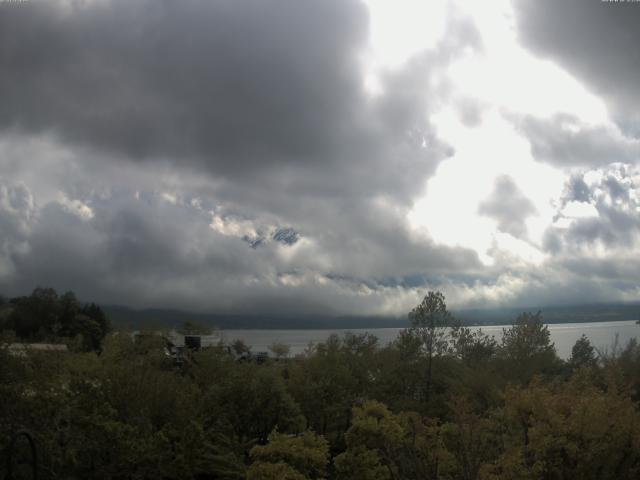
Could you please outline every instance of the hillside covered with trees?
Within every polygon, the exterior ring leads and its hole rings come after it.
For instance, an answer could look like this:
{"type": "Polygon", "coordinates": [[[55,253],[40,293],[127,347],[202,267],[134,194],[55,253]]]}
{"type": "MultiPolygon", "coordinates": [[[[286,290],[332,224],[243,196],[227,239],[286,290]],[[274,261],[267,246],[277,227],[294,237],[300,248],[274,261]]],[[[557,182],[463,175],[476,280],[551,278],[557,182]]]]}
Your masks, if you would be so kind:
{"type": "Polygon", "coordinates": [[[102,341],[111,328],[109,320],[100,307],[94,303],[80,304],[74,293],[70,291],[60,295],[52,288],[38,288],[34,289],[30,296],[17,297],[6,300],[0,297],[0,331],[9,332],[18,340],[30,342],[44,342],[67,343],[79,350],[100,350],[102,341]]]}
{"type": "Polygon", "coordinates": [[[429,479],[495,480],[502,479],[637,479],[640,475],[640,346],[634,341],[621,348],[599,354],[584,336],[575,345],[570,360],[559,359],[540,314],[522,313],[499,341],[458,324],[448,311],[443,294],[432,292],[410,313],[407,327],[389,346],[381,346],[372,334],[333,336],[311,347],[302,355],[259,363],[238,360],[222,345],[190,352],[187,361],[178,364],[165,354],[163,338],[153,335],[135,337],[116,332],[107,335],[108,323],[96,305],[80,305],[72,294],[58,296],[46,289],[2,305],[0,363],[0,477],[31,478],[35,463],[39,479],[315,479],[374,480],[429,479]],[[17,337],[32,340],[75,339],[77,347],[66,352],[32,351],[18,356],[5,347],[17,337]],[[38,461],[33,460],[28,438],[33,439],[38,461]]]}

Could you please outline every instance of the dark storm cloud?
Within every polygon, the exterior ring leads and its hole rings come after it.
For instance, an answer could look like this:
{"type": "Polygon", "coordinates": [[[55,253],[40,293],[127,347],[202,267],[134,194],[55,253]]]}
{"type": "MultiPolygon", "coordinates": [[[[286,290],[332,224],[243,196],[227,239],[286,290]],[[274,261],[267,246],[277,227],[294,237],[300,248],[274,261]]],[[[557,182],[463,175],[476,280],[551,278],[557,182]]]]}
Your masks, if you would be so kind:
{"type": "Polygon", "coordinates": [[[511,177],[507,176],[501,176],[496,180],[494,190],[490,196],[479,205],[478,213],[495,219],[498,223],[498,229],[503,232],[508,233],[518,238],[526,236],[527,232],[526,222],[526,218],[536,213],[536,209],[532,202],[522,193],[511,177]]]}
{"type": "Polygon", "coordinates": [[[516,125],[530,141],[533,158],[561,167],[571,167],[575,166],[592,167],[616,162],[633,163],[640,160],[640,141],[625,137],[617,131],[601,126],[592,126],[583,124],[577,117],[565,114],[559,114],[549,119],[543,119],[531,116],[527,116],[513,120],[516,125]]]}
{"type": "MultiPolygon", "coordinates": [[[[365,5],[352,0],[246,0],[185,0],[178,2],[149,0],[39,1],[0,4],[0,293],[21,295],[39,284],[75,290],[81,298],[108,303],[239,313],[366,314],[407,312],[428,288],[443,288],[458,300],[489,304],[495,301],[545,305],[551,300],[610,299],[630,290],[625,248],[637,238],[637,207],[631,177],[620,170],[606,171],[596,183],[574,175],[559,210],[572,201],[592,203],[600,216],[575,220],[567,229],[549,228],[544,245],[555,261],[534,268],[505,254],[486,268],[473,250],[441,246],[413,231],[405,219],[441,160],[453,154],[455,146],[443,143],[429,119],[441,108],[453,105],[465,125],[482,128],[483,102],[459,97],[446,69],[469,49],[477,53],[483,48],[473,23],[451,12],[443,39],[432,48],[419,53],[397,68],[378,72],[382,93],[373,97],[365,93],[362,58],[368,42],[368,20],[365,5]],[[578,264],[600,243],[617,252],[609,267],[603,263],[578,264]]],[[[536,158],[562,166],[601,166],[614,161],[635,162],[638,145],[615,131],[591,127],[565,115],[546,120],[528,117],[510,119],[529,137],[536,158]]],[[[629,71],[607,83],[604,74],[580,67],[589,62],[567,33],[552,32],[576,59],[551,51],[556,45],[536,36],[547,29],[543,8],[530,13],[529,44],[566,64],[630,119],[634,98],[626,99],[629,71]]],[[[504,177],[479,210],[497,221],[499,229],[521,238],[527,235],[525,219],[536,211],[511,178],[504,177]]],[[[622,70],[626,50],[614,60],[622,70]]],[[[593,52],[610,52],[597,45],[593,52]]]]}
{"type": "MultiPolygon", "coordinates": [[[[312,239],[302,234],[294,244],[282,244],[282,237],[292,238],[293,229],[273,228],[275,239],[266,238],[260,247],[252,250],[242,239],[242,231],[231,228],[227,234],[211,228],[212,214],[188,199],[167,200],[162,194],[136,193],[119,188],[114,196],[90,196],[83,199],[86,210],[76,207],[72,201],[53,201],[39,207],[34,205],[30,192],[24,187],[7,185],[29,202],[18,202],[31,207],[0,210],[3,239],[15,239],[16,248],[3,254],[2,263],[12,265],[12,272],[0,271],[0,287],[5,294],[25,293],[38,284],[54,286],[60,290],[73,289],[83,298],[137,306],[156,306],[220,312],[323,313],[380,313],[386,304],[405,294],[402,288],[375,280],[391,272],[401,276],[427,271],[442,275],[452,270],[478,267],[477,258],[473,252],[411,241],[405,226],[399,220],[386,219],[387,227],[376,225],[374,214],[350,230],[350,235],[338,225],[324,235],[309,229],[312,239]],[[31,217],[28,228],[21,226],[17,219],[31,217]]],[[[261,228],[260,222],[228,216],[224,220],[230,224],[242,222],[261,228]]]]}
{"type": "Polygon", "coordinates": [[[3,5],[0,14],[0,61],[2,101],[1,125],[36,132],[53,130],[67,141],[85,143],[134,158],[175,157],[195,159],[225,173],[267,166],[273,162],[330,161],[345,138],[360,135],[357,117],[362,110],[357,55],[366,40],[367,16],[365,8],[355,2],[280,1],[276,3],[190,0],[175,2],[113,0],[109,2],[74,3],[64,8],[57,2],[26,2],[20,5],[3,5]]]}
{"type": "Polygon", "coordinates": [[[640,133],[640,98],[637,91],[637,83],[640,76],[640,28],[640,8],[636,2],[612,2],[597,0],[574,0],[558,1],[521,0],[514,3],[518,21],[520,37],[524,44],[540,55],[556,60],[573,74],[584,81],[592,90],[606,101],[623,129],[636,134],[640,133]]]}
{"type": "Polygon", "coordinates": [[[573,257],[566,258],[561,262],[562,266],[570,270],[575,274],[587,278],[591,278],[608,280],[615,283],[617,288],[622,287],[631,290],[637,287],[637,273],[640,266],[640,261],[636,258],[630,258],[627,256],[618,256],[614,254],[610,258],[604,259],[595,258],[573,257]]]}
{"type": "MultiPolygon", "coordinates": [[[[271,262],[272,252],[265,252],[260,257],[247,255],[246,245],[237,239],[217,234],[209,228],[209,214],[183,205],[174,205],[157,196],[136,197],[132,194],[124,195],[120,192],[120,197],[103,200],[92,198],[92,218],[84,218],[63,204],[54,201],[41,207],[27,237],[28,251],[14,257],[16,273],[4,281],[4,287],[14,291],[24,291],[34,287],[34,278],[38,283],[77,291],[82,297],[138,305],[158,304],[163,306],[180,305],[185,308],[192,296],[198,300],[189,306],[195,309],[222,303],[229,293],[224,285],[230,281],[238,287],[238,279],[263,275],[271,262]]],[[[245,294],[239,290],[234,301],[245,294]]]]}
{"type": "Polygon", "coordinates": [[[562,262],[552,265],[548,264],[535,275],[525,272],[519,277],[520,281],[528,286],[511,299],[514,304],[533,309],[548,306],[592,304],[600,302],[623,301],[635,298],[638,283],[626,278],[612,278],[608,275],[602,275],[597,271],[600,266],[607,263],[611,265],[615,262],[627,262],[628,258],[591,263],[589,261],[582,263],[580,258],[576,258],[572,261],[562,262]]]}
{"type": "Polygon", "coordinates": [[[439,246],[424,238],[414,238],[405,217],[439,162],[454,151],[439,139],[428,117],[451,94],[444,70],[468,47],[479,49],[477,31],[466,19],[451,17],[445,39],[399,68],[380,73],[384,93],[374,98],[364,93],[361,57],[367,42],[367,10],[353,1],[245,1],[127,2],[116,0],[81,3],[31,2],[0,7],[0,59],[2,103],[0,131],[0,175],[31,188],[37,215],[12,257],[15,272],[0,277],[0,286],[7,293],[23,293],[39,283],[77,291],[82,298],[141,306],[169,306],[209,311],[378,313],[402,311],[417,299],[417,286],[402,287],[379,279],[414,277],[444,278],[450,271],[482,269],[476,254],[469,250],[439,246]]]}
{"type": "MultiPolygon", "coordinates": [[[[382,190],[408,203],[441,158],[452,150],[438,141],[428,120],[428,109],[447,92],[430,90],[424,81],[438,76],[465,47],[478,48],[479,37],[472,23],[465,19],[451,16],[448,35],[434,49],[419,55],[404,68],[382,75],[385,94],[375,100],[365,95],[361,57],[368,39],[368,14],[360,2],[331,0],[324,2],[280,0],[274,3],[190,0],[172,2],[111,0],[91,2],[73,2],[63,7],[61,2],[25,2],[0,8],[0,61],[2,105],[0,128],[25,134],[48,132],[69,143],[129,160],[163,161],[269,191],[286,190],[289,194],[370,195],[382,190]]],[[[234,195],[238,192],[234,185],[227,185],[234,195]]]]}

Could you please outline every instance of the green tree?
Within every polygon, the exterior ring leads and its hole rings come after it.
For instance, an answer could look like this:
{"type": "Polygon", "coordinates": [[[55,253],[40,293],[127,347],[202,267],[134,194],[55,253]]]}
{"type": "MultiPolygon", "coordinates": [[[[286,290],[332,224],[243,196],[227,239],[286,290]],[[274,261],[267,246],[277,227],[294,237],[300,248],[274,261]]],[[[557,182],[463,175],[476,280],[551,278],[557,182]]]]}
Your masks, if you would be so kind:
{"type": "Polygon", "coordinates": [[[69,328],[69,333],[74,334],[79,337],[79,343],[83,351],[96,351],[100,349],[102,340],[104,335],[99,323],[87,315],[81,314],[76,314],[71,321],[69,328]]]}
{"type": "Polygon", "coordinates": [[[301,415],[299,406],[287,390],[285,382],[278,370],[251,363],[235,363],[229,369],[216,379],[215,384],[210,385],[205,395],[206,407],[211,414],[225,419],[232,427],[235,434],[242,444],[262,443],[266,442],[269,434],[276,428],[283,432],[296,433],[304,429],[304,419],[301,415]]]}
{"type": "Polygon", "coordinates": [[[422,352],[422,341],[405,329],[400,331],[393,343],[380,350],[373,358],[371,364],[376,368],[373,373],[375,380],[371,397],[379,400],[390,406],[395,411],[421,411],[424,407],[424,374],[426,367],[426,362],[422,352]]]}
{"type": "Polygon", "coordinates": [[[285,343],[277,342],[273,342],[268,348],[278,360],[283,358],[287,358],[289,355],[291,347],[285,343]]]}
{"type": "Polygon", "coordinates": [[[346,435],[347,450],[335,458],[336,470],[340,479],[366,480],[370,479],[383,480],[397,478],[398,474],[398,468],[396,464],[400,459],[399,453],[402,449],[405,432],[404,427],[398,418],[392,414],[384,404],[372,401],[365,404],[362,408],[354,407],[352,424],[346,435]]]}
{"type": "Polygon", "coordinates": [[[97,322],[100,328],[102,335],[102,340],[111,330],[111,325],[110,321],[102,309],[96,303],[90,303],[83,306],[80,312],[97,322]]]}
{"type": "Polygon", "coordinates": [[[365,398],[373,382],[375,363],[374,359],[376,339],[370,335],[356,335],[348,333],[341,337],[335,334],[329,336],[325,342],[318,343],[314,354],[300,362],[295,362],[288,366],[288,388],[300,406],[307,421],[307,427],[325,436],[331,443],[333,449],[342,445],[344,432],[349,428],[352,407],[360,398],[365,398]]]}
{"type": "Polygon", "coordinates": [[[534,314],[525,312],[519,315],[510,329],[503,329],[503,335],[499,349],[498,354],[502,362],[502,369],[505,376],[510,380],[522,383],[528,383],[535,374],[552,374],[559,373],[561,366],[561,362],[556,353],[554,345],[551,341],[548,327],[544,325],[541,311],[534,314]]]}
{"type": "Polygon", "coordinates": [[[597,355],[595,349],[591,344],[587,337],[583,334],[575,343],[573,347],[571,356],[569,360],[569,364],[572,369],[577,369],[582,367],[593,368],[597,367],[597,355]]]}
{"type": "Polygon", "coordinates": [[[13,303],[14,307],[9,317],[8,322],[11,329],[14,330],[19,337],[32,341],[40,341],[45,339],[47,333],[52,332],[55,324],[57,323],[59,315],[59,301],[58,296],[55,290],[51,288],[43,288],[39,287],[34,290],[30,296],[14,299],[13,303]]]}
{"type": "Polygon", "coordinates": [[[579,377],[567,383],[545,384],[536,379],[527,387],[506,388],[504,408],[495,415],[501,426],[504,449],[499,458],[482,466],[480,478],[490,480],[521,478],[528,479],[636,479],[640,474],[640,415],[636,406],[630,398],[615,392],[604,392],[583,382],[583,378],[579,377]]]}
{"type": "Polygon", "coordinates": [[[631,338],[624,348],[615,347],[610,351],[601,352],[600,357],[603,364],[606,381],[608,388],[617,391],[623,391],[636,401],[640,402],[640,345],[636,338],[631,338]]]}
{"type": "Polygon", "coordinates": [[[453,317],[447,309],[444,295],[440,292],[429,291],[420,304],[417,305],[408,315],[411,325],[409,329],[410,333],[421,341],[422,347],[427,359],[427,365],[425,383],[425,399],[429,401],[431,390],[433,374],[433,361],[434,357],[444,354],[447,350],[449,339],[449,330],[454,322],[453,317]]]}
{"type": "Polygon", "coordinates": [[[451,329],[451,347],[452,353],[468,365],[476,365],[481,362],[484,362],[492,358],[496,353],[498,348],[498,344],[494,337],[487,335],[480,329],[473,331],[469,328],[461,325],[454,325],[451,329]]]}
{"type": "Polygon", "coordinates": [[[307,431],[301,435],[295,436],[285,435],[275,431],[270,434],[266,445],[259,445],[252,448],[250,455],[253,462],[248,472],[248,478],[265,478],[258,475],[259,471],[262,475],[266,471],[280,471],[286,478],[315,479],[325,478],[326,470],[329,459],[329,444],[323,437],[307,431]],[[271,466],[266,468],[265,464],[271,466]],[[285,464],[288,468],[283,467],[285,464]]]}
{"type": "Polygon", "coordinates": [[[231,348],[234,353],[238,356],[242,356],[247,355],[250,353],[251,349],[242,339],[236,339],[231,342],[231,348]]]}
{"type": "Polygon", "coordinates": [[[495,459],[500,454],[502,434],[499,424],[488,415],[483,415],[475,410],[471,399],[460,396],[452,396],[449,402],[449,407],[451,411],[451,421],[443,425],[441,430],[444,444],[447,450],[453,455],[455,462],[453,462],[454,478],[462,480],[475,480],[479,477],[481,469],[485,464],[495,459]]]}
{"type": "Polygon", "coordinates": [[[384,404],[374,401],[368,401],[361,407],[354,407],[352,424],[346,435],[347,450],[334,458],[339,479],[362,480],[400,480],[440,478],[439,475],[445,475],[450,469],[451,456],[445,450],[440,439],[440,430],[436,422],[421,418],[414,414],[393,414],[384,404]]]}
{"type": "Polygon", "coordinates": [[[284,462],[272,463],[256,462],[247,470],[247,480],[306,480],[306,477],[284,462]]]}
{"type": "Polygon", "coordinates": [[[80,310],[81,308],[73,292],[69,291],[59,297],[59,312],[52,330],[56,336],[69,337],[73,337],[77,332],[73,331],[75,317],[80,314],[80,310]]]}
{"type": "Polygon", "coordinates": [[[110,322],[100,307],[92,303],[81,307],[74,293],[70,291],[59,296],[54,289],[37,287],[30,296],[13,298],[9,309],[3,309],[2,315],[3,319],[2,326],[15,331],[18,338],[28,341],[59,341],[63,339],[72,339],[77,337],[76,343],[78,347],[88,350],[99,350],[103,339],[110,330],[110,322]]]}

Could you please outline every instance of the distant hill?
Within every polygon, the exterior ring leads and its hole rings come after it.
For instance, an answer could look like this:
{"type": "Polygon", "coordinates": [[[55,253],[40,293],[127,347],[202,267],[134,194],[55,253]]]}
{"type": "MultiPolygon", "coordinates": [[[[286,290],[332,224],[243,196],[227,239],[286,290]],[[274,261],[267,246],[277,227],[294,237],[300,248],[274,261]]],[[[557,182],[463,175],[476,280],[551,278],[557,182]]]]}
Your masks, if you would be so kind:
{"type": "Polygon", "coordinates": [[[493,309],[472,309],[455,312],[456,316],[466,324],[483,325],[509,324],[523,311],[533,312],[542,311],[545,323],[568,323],[636,320],[640,318],[640,303],[605,303],[601,304],[564,306],[528,307],[493,309]]]}
{"type": "Polygon", "coordinates": [[[356,316],[331,317],[309,316],[256,315],[232,315],[197,313],[176,310],[162,309],[147,309],[137,310],[120,306],[105,306],[103,308],[116,328],[129,328],[133,329],[148,328],[173,327],[190,320],[222,329],[329,329],[350,328],[354,329],[367,328],[403,327],[407,325],[406,318],[356,316]]]}
{"type": "MultiPolygon", "coordinates": [[[[165,309],[146,309],[138,310],[121,306],[103,306],[104,310],[116,328],[144,329],[176,327],[186,320],[191,320],[222,329],[351,329],[374,328],[399,328],[408,326],[407,317],[344,316],[336,317],[265,315],[232,315],[197,313],[165,309]]],[[[607,321],[636,320],[640,318],[640,304],[604,304],[573,306],[549,306],[545,307],[453,310],[454,315],[468,325],[492,325],[509,324],[523,311],[536,312],[541,309],[546,323],[600,322],[607,321]]]]}

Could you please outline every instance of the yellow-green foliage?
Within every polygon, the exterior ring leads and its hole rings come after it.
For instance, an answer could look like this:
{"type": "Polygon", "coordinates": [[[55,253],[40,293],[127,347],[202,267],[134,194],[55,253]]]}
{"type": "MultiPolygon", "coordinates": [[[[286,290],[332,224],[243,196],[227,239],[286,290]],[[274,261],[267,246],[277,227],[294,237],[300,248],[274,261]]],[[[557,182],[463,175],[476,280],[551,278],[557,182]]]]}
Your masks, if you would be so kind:
{"type": "Polygon", "coordinates": [[[288,478],[297,479],[317,479],[324,478],[329,457],[329,444],[323,437],[307,431],[300,435],[291,436],[274,431],[270,434],[266,445],[259,445],[252,448],[250,455],[253,462],[248,472],[250,478],[276,478],[274,477],[262,477],[258,476],[267,472],[280,472],[288,478]],[[289,468],[284,469],[283,464],[289,468]]]}

